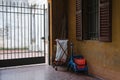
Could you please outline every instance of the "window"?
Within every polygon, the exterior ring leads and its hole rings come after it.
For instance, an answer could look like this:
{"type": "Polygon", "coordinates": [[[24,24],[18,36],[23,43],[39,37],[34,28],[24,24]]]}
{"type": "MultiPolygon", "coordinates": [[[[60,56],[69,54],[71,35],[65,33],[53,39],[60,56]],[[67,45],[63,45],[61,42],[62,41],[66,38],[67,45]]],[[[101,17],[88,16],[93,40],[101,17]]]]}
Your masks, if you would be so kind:
{"type": "Polygon", "coordinates": [[[89,1],[84,0],[85,4],[85,7],[83,7],[83,11],[84,13],[83,16],[86,16],[86,19],[84,23],[87,24],[83,27],[86,27],[86,33],[87,37],[85,39],[89,40],[98,39],[98,11],[99,13],[98,8],[98,0],[87,0],[89,1]],[[88,10],[85,10],[86,9],[88,10]],[[84,11],[85,11],[86,12],[84,12],[84,11]]]}
{"type": "Polygon", "coordinates": [[[94,40],[107,41],[111,41],[111,33],[112,35],[111,31],[112,33],[111,28],[113,26],[111,26],[112,21],[111,16],[112,18],[111,13],[112,12],[111,5],[111,0],[76,0],[76,34],[77,40],[94,40]]]}

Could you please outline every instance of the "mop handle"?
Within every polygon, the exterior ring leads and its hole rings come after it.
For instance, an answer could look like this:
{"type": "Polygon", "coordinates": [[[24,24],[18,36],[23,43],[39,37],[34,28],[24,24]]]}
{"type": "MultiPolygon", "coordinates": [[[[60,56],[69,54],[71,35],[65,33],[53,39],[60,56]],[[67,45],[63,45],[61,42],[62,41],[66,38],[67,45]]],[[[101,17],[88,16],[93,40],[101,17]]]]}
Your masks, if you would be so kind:
{"type": "Polygon", "coordinates": [[[71,56],[73,56],[73,43],[72,42],[70,43],[71,49],[71,56]]]}

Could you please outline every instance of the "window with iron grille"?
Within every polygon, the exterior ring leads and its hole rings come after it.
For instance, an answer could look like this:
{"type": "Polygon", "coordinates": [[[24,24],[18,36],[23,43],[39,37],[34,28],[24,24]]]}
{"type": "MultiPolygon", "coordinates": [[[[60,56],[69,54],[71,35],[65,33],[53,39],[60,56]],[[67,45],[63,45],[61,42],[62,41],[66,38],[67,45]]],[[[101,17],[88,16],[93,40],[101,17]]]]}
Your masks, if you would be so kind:
{"type": "Polygon", "coordinates": [[[86,40],[91,40],[98,39],[98,13],[99,15],[98,6],[98,0],[84,0],[83,3],[83,14],[84,12],[83,17],[84,18],[83,23],[84,23],[83,26],[85,30],[85,33],[83,34],[87,35],[83,38],[86,40]]]}
{"type": "Polygon", "coordinates": [[[76,0],[76,36],[77,40],[98,40],[108,42],[112,41],[112,15],[112,0],[76,0]]]}

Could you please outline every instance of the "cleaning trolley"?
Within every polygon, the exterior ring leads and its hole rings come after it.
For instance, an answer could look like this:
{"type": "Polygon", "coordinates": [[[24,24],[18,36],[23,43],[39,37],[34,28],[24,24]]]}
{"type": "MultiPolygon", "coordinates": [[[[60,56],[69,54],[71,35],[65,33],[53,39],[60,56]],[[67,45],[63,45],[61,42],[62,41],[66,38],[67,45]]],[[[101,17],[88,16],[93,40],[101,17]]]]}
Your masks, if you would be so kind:
{"type": "Polygon", "coordinates": [[[70,59],[68,63],[68,70],[71,69],[76,72],[82,72],[85,71],[83,72],[88,73],[88,68],[85,58],[81,55],[74,56],[73,53],[74,53],[73,50],[73,44],[71,42],[71,54],[70,59]]]}
{"type": "Polygon", "coordinates": [[[67,54],[68,56],[67,48],[68,50],[67,43],[68,45],[68,40],[64,40],[56,39],[56,44],[57,42],[56,47],[56,53],[55,60],[53,62],[53,69],[54,67],[56,71],[57,69],[58,71],[57,66],[61,66],[66,64],[67,54]]]}

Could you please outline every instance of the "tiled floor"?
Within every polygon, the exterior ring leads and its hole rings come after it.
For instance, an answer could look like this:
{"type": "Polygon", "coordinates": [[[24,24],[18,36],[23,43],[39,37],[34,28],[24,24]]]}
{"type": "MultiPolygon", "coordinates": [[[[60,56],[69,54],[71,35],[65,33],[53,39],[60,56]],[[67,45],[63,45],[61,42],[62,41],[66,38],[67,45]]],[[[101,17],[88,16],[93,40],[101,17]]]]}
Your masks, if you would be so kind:
{"type": "Polygon", "coordinates": [[[71,72],[66,71],[66,69],[60,68],[58,68],[58,71],[56,71],[50,66],[44,64],[44,65],[29,66],[17,67],[16,69],[16,67],[4,69],[0,69],[0,80],[99,80],[88,76],[87,76],[79,74],[78,74],[71,72]]]}

